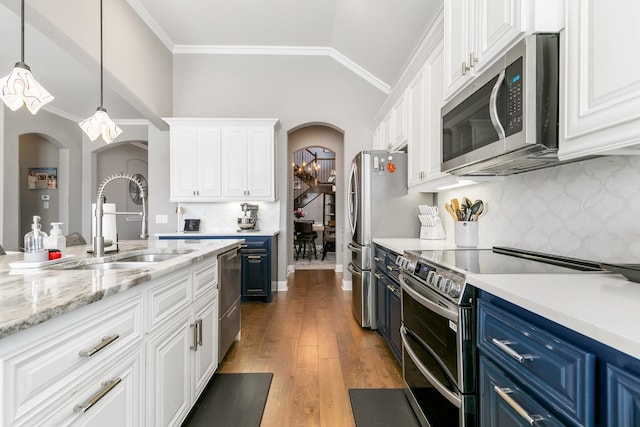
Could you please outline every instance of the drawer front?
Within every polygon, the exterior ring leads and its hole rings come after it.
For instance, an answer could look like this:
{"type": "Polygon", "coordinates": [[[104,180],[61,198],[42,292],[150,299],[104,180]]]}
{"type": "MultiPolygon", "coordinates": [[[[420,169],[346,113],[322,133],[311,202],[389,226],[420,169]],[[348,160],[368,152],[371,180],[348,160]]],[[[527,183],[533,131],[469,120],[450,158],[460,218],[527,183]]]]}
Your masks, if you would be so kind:
{"type": "Polygon", "coordinates": [[[375,269],[381,272],[386,272],[387,255],[386,251],[382,248],[378,246],[376,246],[374,254],[374,257],[375,269]]]}
{"type": "Polygon", "coordinates": [[[480,407],[480,425],[489,427],[510,426],[521,426],[542,425],[548,427],[562,427],[566,425],[554,415],[531,395],[501,370],[484,357],[480,357],[479,369],[480,407]]]}
{"type": "Polygon", "coordinates": [[[142,339],[142,297],[138,296],[122,304],[105,310],[98,315],[94,313],[74,321],[75,326],[52,336],[42,337],[24,348],[20,354],[5,361],[4,367],[5,377],[3,388],[7,397],[4,416],[6,421],[19,419],[31,413],[66,389],[68,385],[79,377],[84,377],[94,370],[124,347],[142,339]]]}
{"type": "Polygon", "coordinates": [[[143,374],[143,352],[126,350],[116,357],[114,361],[107,366],[102,366],[71,383],[68,387],[30,415],[29,419],[15,424],[22,427],[40,426],[44,427],[77,426],[106,427],[111,426],[136,427],[144,425],[144,403],[142,399],[145,393],[141,389],[143,374]]]}
{"type": "Polygon", "coordinates": [[[192,300],[192,274],[189,272],[180,274],[169,279],[147,291],[148,303],[146,313],[148,317],[147,322],[147,331],[150,331],[156,327],[165,320],[170,318],[187,310],[192,300]]]}
{"type": "Polygon", "coordinates": [[[207,261],[206,265],[196,271],[194,277],[194,288],[193,292],[195,300],[204,293],[211,290],[218,282],[218,263],[216,258],[210,257],[211,261],[207,261]]]}
{"type": "Polygon", "coordinates": [[[553,335],[541,330],[503,310],[480,300],[478,306],[478,346],[489,355],[508,372],[519,378],[546,401],[555,409],[581,425],[592,426],[595,421],[595,356],[559,339],[553,335]]]}
{"type": "Polygon", "coordinates": [[[253,250],[257,250],[261,249],[264,250],[268,250],[269,248],[269,240],[267,239],[246,239],[244,243],[241,244],[241,250],[246,250],[244,249],[253,250]]]}

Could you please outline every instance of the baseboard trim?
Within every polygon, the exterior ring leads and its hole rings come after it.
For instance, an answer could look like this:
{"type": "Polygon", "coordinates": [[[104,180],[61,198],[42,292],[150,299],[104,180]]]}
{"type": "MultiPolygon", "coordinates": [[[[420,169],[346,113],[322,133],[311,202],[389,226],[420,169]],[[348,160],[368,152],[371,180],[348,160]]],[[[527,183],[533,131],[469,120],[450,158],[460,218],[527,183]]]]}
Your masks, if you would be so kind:
{"type": "Polygon", "coordinates": [[[342,282],[342,290],[345,291],[352,291],[352,281],[349,280],[349,281],[343,279],[342,282]]]}

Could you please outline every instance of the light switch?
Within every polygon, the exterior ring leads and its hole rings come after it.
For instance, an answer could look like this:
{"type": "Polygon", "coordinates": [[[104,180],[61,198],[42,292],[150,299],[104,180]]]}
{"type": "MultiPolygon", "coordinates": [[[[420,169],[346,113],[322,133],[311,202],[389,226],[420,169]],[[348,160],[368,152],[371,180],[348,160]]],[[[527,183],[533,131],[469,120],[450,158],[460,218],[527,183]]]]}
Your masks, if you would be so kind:
{"type": "Polygon", "coordinates": [[[44,201],[43,203],[43,207],[44,209],[48,209],[49,207],[49,201],[44,201]]]}
{"type": "Polygon", "coordinates": [[[155,219],[156,224],[164,224],[168,223],[168,216],[166,215],[157,215],[156,214],[155,219]]]}

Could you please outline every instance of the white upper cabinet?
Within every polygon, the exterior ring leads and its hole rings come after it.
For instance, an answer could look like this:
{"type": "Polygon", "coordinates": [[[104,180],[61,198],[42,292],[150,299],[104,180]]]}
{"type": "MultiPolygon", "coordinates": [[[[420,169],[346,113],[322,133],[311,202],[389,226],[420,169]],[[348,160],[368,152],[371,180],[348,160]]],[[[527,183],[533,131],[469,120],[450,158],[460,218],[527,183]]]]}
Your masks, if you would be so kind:
{"type": "Polygon", "coordinates": [[[559,0],[448,0],[444,2],[445,50],[445,96],[447,100],[474,79],[476,75],[489,65],[503,52],[527,34],[539,31],[558,32],[562,27],[563,1],[559,0]]]}
{"type": "Polygon", "coordinates": [[[164,120],[170,124],[170,201],[175,202],[214,202],[234,200],[275,200],[275,131],[276,119],[188,119],[173,118],[164,120]]]}
{"type": "Polygon", "coordinates": [[[406,145],[408,138],[407,101],[406,91],[405,90],[392,109],[393,121],[393,132],[390,150],[396,150],[406,145]]]}
{"type": "Polygon", "coordinates": [[[620,0],[613,3],[591,0],[568,0],[566,29],[561,41],[560,131],[559,152],[560,159],[572,159],[590,155],[608,153],[615,154],[638,153],[637,149],[620,150],[640,143],[640,62],[640,58],[637,54],[637,45],[640,38],[640,3],[636,0],[620,0]]]}
{"type": "Polygon", "coordinates": [[[273,127],[265,126],[245,126],[239,127],[222,128],[222,159],[224,166],[222,186],[225,199],[275,200],[274,175],[274,132],[273,127]]]}

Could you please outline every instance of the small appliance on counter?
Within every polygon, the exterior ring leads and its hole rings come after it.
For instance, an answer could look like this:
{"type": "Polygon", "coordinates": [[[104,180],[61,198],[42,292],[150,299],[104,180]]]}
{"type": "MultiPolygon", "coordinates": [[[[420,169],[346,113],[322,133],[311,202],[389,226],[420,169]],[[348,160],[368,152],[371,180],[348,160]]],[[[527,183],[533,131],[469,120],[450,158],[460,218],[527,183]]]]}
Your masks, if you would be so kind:
{"type": "Polygon", "coordinates": [[[241,208],[244,213],[243,216],[237,219],[237,222],[239,230],[237,231],[247,231],[252,230],[256,231],[259,230],[258,225],[258,217],[257,213],[259,208],[258,204],[241,203],[241,208]]]}
{"type": "Polygon", "coordinates": [[[198,232],[200,228],[200,219],[185,219],[184,222],[184,232],[198,232]]]}
{"type": "Polygon", "coordinates": [[[418,216],[421,224],[420,233],[420,239],[433,240],[441,240],[446,238],[445,232],[438,214],[438,210],[437,206],[419,205],[418,208],[420,214],[418,216]]]}

